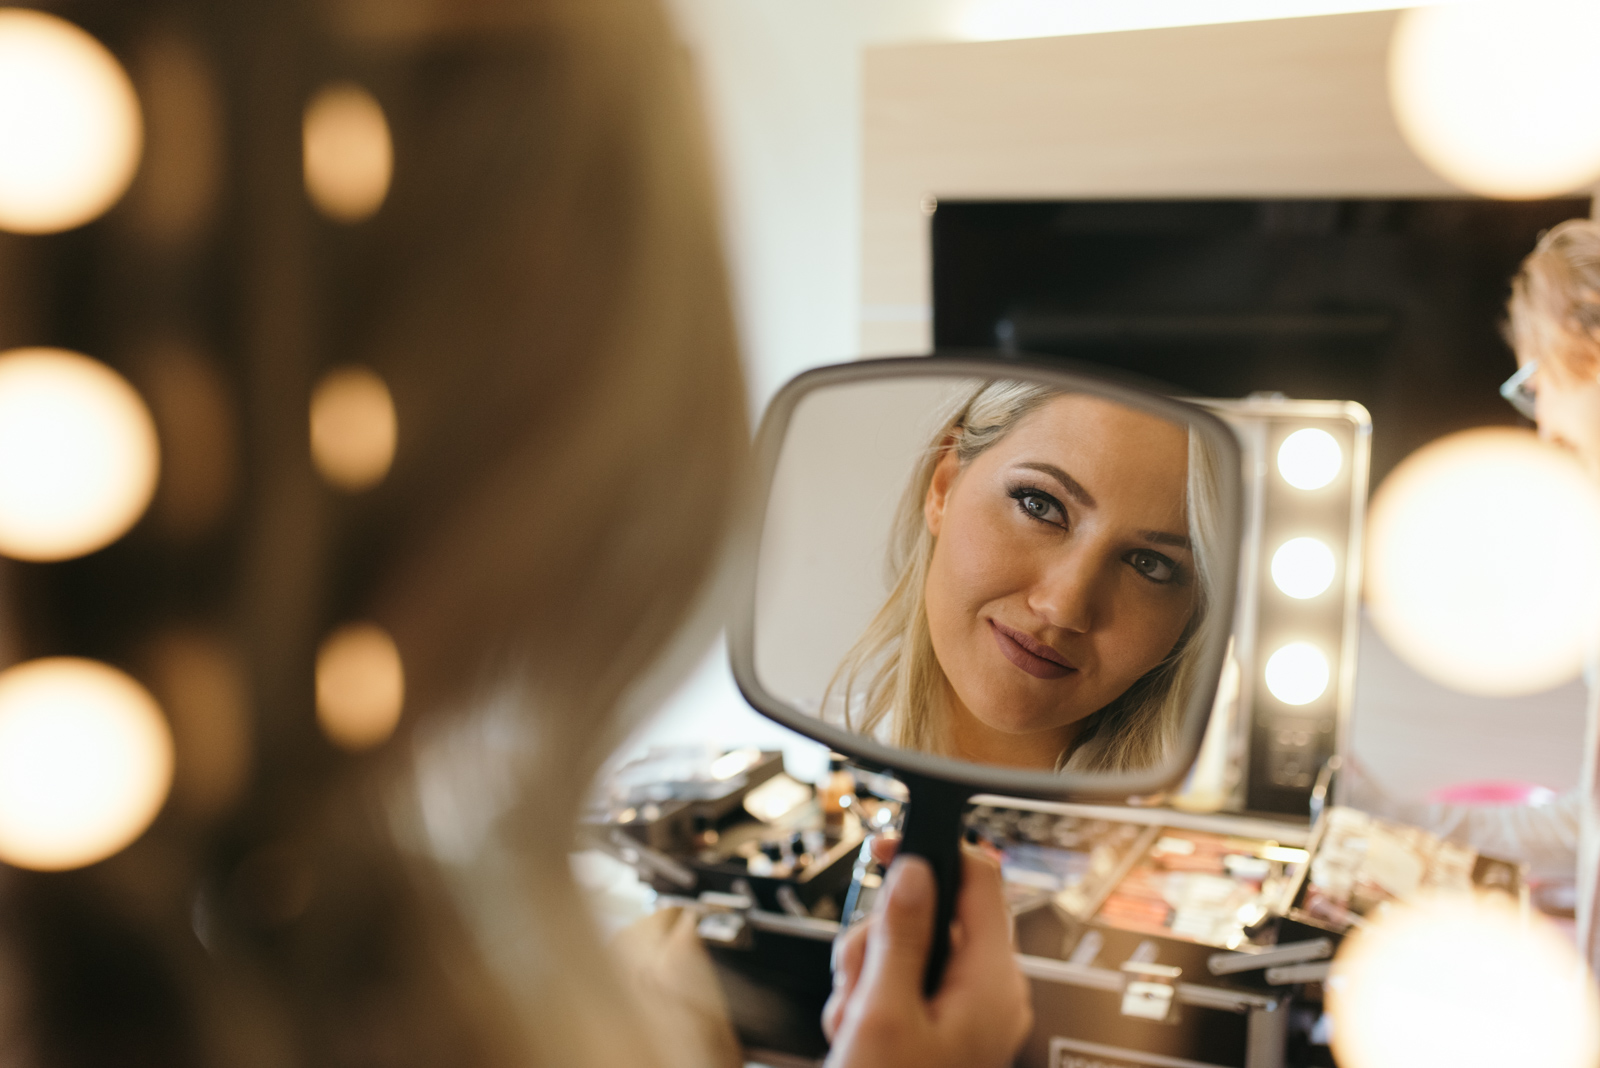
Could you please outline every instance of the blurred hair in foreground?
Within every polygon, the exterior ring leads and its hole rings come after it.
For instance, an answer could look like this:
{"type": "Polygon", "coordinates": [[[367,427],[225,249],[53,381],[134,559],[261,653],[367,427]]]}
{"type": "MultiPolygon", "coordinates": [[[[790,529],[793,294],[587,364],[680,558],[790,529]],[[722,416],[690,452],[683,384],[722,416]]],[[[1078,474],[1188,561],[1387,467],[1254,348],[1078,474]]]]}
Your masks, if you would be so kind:
{"type": "MultiPolygon", "coordinates": [[[[212,10],[199,2],[125,12],[132,34],[177,26],[200,39],[226,91],[229,240],[207,292],[239,394],[241,485],[234,541],[183,566],[210,566],[255,726],[237,766],[251,770],[231,808],[171,805],[141,841],[104,863],[59,875],[0,870],[1,963],[0,1047],[42,1064],[584,1065],[701,1063],[722,1034],[687,1035],[630,1008],[568,873],[574,825],[595,771],[628,731],[639,684],[672,650],[712,572],[746,445],[745,404],[704,152],[681,48],[650,0],[488,0],[470,5],[368,0],[289,6],[246,0],[212,10]],[[320,217],[302,187],[299,116],[316,87],[354,75],[381,101],[393,141],[393,183],[373,217],[349,224],[320,217]],[[392,637],[404,665],[404,711],[393,738],[358,756],[333,748],[318,730],[312,669],[320,641],[350,620],[369,620],[392,637]],[[322,370],[350,363],[371,369],[389,387],[398,430],[392,465],[373,488],[348,496],[319,480],[307,448],[308,399],[322,370]]],[[[127,632],[153,635],[164,622],[118,603],[127,632]]],[[[102,314],[128,314],[129,300],[107,299],[102,314]]],[[[177,781],[188,775],[179,735],[177,781]]]]}

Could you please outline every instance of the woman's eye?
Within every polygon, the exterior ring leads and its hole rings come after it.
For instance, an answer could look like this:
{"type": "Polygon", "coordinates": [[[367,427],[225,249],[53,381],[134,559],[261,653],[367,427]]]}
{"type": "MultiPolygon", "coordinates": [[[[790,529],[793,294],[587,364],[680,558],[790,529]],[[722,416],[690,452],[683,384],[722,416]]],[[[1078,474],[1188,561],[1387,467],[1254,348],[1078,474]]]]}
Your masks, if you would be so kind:
{"type": "Polygon", "coordinates": [[[1024,512],[1034,519],[1060,526],[1066,526],[1066,518],[1059,503],[1049,495],[1034,491],[1021,490],[1012,494],[1024,512]]]}
{"type": "Polygon", "coordinates": [[[1146,551],[1135,551],[1126,558],[1135,569],[1152,581],[1165,583],[1173,580],[1176,576],[1176,566],[1171,560],[1157,553],[1146,551]]]}

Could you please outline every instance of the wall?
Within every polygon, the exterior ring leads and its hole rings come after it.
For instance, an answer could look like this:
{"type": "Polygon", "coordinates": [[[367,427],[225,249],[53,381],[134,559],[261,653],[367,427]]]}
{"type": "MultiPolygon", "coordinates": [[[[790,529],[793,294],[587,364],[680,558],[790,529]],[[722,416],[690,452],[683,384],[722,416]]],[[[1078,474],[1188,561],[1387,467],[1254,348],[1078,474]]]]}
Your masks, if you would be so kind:
{"type": "Polygon", "coordinates": [[[931,343],[927,198],[1012,198],[1375,195],[1427,195],[1459,192],[1424,166],[1404,143],[1390,115],[1386,91],[1386,48],[1396,12],[1381,12],[990,43],[881,47],[866,52],[863,75],[862,296],[861,348],[868,354],[924,351],[931,343]]]}

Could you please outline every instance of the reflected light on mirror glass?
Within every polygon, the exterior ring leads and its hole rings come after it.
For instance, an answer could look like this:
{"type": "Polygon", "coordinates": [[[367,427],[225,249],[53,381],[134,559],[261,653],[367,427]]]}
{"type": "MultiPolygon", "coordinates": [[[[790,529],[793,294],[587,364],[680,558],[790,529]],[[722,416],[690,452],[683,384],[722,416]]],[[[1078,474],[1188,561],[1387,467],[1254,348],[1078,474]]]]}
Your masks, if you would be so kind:
{"type": "Polygon", "coordinates": [[[1600,172],[1600,96],[1593,89],[1594,45],[1600,38],[1600,5],[1590,0],[1523,0],[1517,3],[1466,3],[1414,8],[1402,13],[1396,23],[1389,59],[1389,90],[1396,121],[1414,151],[1435,171],[1461,187],[1486,196],[1523,198],[1553,195],[1589,184],[1600,172]]]}
{"type": "Polygon", "coordinates": [[[1315,597],[1327,590],[1332,583],[1336,568],[1335,556],[1325,543],[1313,537],[1297,537],[1286,542],[1272,555],[1271,572],[1274,583],[1281,592],[1296,599],[1307,599],[1315,597]]]}
{"type": "Polygon", "coordinates": [[[1342,451],[1337,441],[1325,431],[1314,428],[1304,428],[1289,435],[1280,446],[1277,456],[1278,469],[1285,480],[1295,487],[1304,490],[1320,489],[1332,482],[1339,472],[1342,461],[1342,451]]]}
{"type": "Polygon", "coordinates": [[[1592,1068],[1600,1054],[1600,1011],[1593,983],[1570,943],[1537,912],[1523,918],[1511,904],[1463,897],[1406,906],[1393,905],[1365,928],[1354,931],[1342,945],[1325,988],[1337,1062],[1348,1068],[1415,1068],[1420,1065],[1448,1065],[1454,1068],[1487,1068],[1513,1064],[1557,1068],[1592,1068]]]}
{"type": "Polygon", "coordinates": [[[1413,453],[1390,473],[1375,493],[1368,521],[1365,580],[1367,605],[1378,633],[1411,668],[1447,687],[1470,694],[1513,695],[1545,691],[1577,677],[1593,640],[1600,598],[1600,559],[1586,548],[1600,543],[1600,503],[1582,469],[1568,453],[1539,441],[1531,430],[1483,428],[1446,436],[1413,453]]]}
{"type": "Polygon", "coordinates": [[[397,440],[397,417],[392,397],[382,378],[368,368],[348,367],[331,371],[320,380],[313,392],[310,410],[310,436],[313,461],[323,477],[333,486],[352,492],[368,489],[382,480],[392,464],[397,440]]]}
{"type": "Polygon", "coordinates": [[[1264,674],[1267,689],[1279,700],[1290,705],[1305,705],[1317,699],[1326,691],[1330,677],[1329,665],[1325,655],[1313,643],[1297,641],[1282,646],[1269,657],[1264,674]]]}
{"type": "Polygon", "coordinates": [[[173,747],[167,724],[151,695],[128,675],[100,662],[74,658],[51,658],[23,663],[0,673],[0,859],[15,866],[39,870],[63,870],[90,864],[116,853],[137,838],[153,820],[167,796],[173,774],[173,747]]]}
{"type": "Polygon", "coordinates": [[[404,700],[404,674],[399,650],[386,631],[372,623],[356,623],[341,627],[325,640],[317,655],[315,685],[318,722],[329,739],[342,748],[354,751],[369,748],[387,740],[399,722],[404,700]]]}
{"type": "Polygon", "coordinates": [[[376,213],[385,198],[392,178],[393,154],[390,131],[381,106],[367,90],[348,82],[323,87],[307,105],[303,119],[303,168],[307,193],[314,205],[329,218],[344,223],[356,223],[376,213]]]}
{"type": "Polygon", "coordinates": [[[159,451],[153,420],[141,397],[118,373],[86,356],[58,349],[20,349],[0,354],[0,554],[33,561],[65,560],[96,550],[120,537],[145,512],[155,488],[159,465],[159,451]]]}
{"type": "Polygon", "coordinates": [[[124,193],[134,175],[141,151],[142,127],[139,105],[132,83],[114,56],[89,34],[63,19],[37,11],[0,8],[0,229],[23,233],[51,233],[79,226],[102,214],[124,193]]]}

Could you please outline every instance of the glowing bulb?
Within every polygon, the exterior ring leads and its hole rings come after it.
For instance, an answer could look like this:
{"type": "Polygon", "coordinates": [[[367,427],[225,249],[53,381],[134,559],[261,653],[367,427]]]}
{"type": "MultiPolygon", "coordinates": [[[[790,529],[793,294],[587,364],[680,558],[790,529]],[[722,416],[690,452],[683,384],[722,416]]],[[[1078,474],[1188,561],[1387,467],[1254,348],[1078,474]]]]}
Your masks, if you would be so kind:
{"type": "Polygon", "coordinates": [[[1449,1065],[1453,1068],[1482,1068],[1511,1064],[1537,1065],[1541,1068],[1591,1068],[1600,1056],[1600,1008],[1592,979],[1570,944],[1538,914],[1523,917],[1512,905],[1462,896],[1407,906],[1392,905],[1373,922],[1349,935],[1341,947],[1325,990],[1333,1026],[1333,1050],[1339,1064],[1355,1068],[1414,1068],[1419,1065],[1449,1065]]]}
{"type": "Polygon", "coordinates": [[[1600,99],[1593,91],[1593,47],[1600,38],[1600,6],[1589,0],[1522,0],[1516,4],[1470,3],[1413,8],[1397,19],[1389,59],[1390,96],[1397,122],[1414,151],[1443,177],[1473,192],[1499,197],[1538,197],[1564,192],[1590,183],[1600,172],[1600,99]]]}
{"type": "Polygon", "coordinates": [[[1335,556],[1323,541],[1310,537],[1297,537],[1286,542],[1274,553],[1271,563],[1271,573],[1275,584],[1284,594],[1297,599],[1307,599],[1315,597],[1327,590],[1332,583],[1336,569],[1335,556]]]}
{"type": "Polygon", "coordinates": [[[392,397],[382,378],[366,368],[348,367],[328,372],[313,391],[310,412],[311,449],[314,462],[326,481],[352,493],[372,487],[384,478],[392,462],[397,442],[397,418],[392,397]]]}
{"type": "Polygon", "coordinates": [[[1267,662],[1264,674],[1267,688],[1278,700],[1290,705],[1305,705],[1317,699],[1326,691],[1330,677],[1329,663],[1323,653],[1310,642],[1296,641],[1285,645],[1272,654],[1267,662]]]}
{"type": "Polygon", "coordinates": [[[1280,446],[1277,456],[1278,469],[1285,480],[1295,487],[1304,490],[1319,489],[1329,484],[1338,474],[1342,461],[1342,452],[1337,441],[1325,431],[1314,428],[1304,428],[1289,435],[1280,446]]]}
{"type": "Polygon", "coordinates": [[[392,178],[393,154],[390,131],[381,107],[369,92],[356,85],[344,83],[323,87],[307,106],[303,120],[303,160],[306,189],[314,205],[332,220],[348,223],[359,222],[375,213],[384,201],[392,178]]]}
{"type": "Polygon", "coordinates": [[[0,228],[22,233],[48,233],[74,228],[100,215],[119,199],[134,175],[141,151],[142,125],[137,96],[122,66],[97,40],[67,21],[39,11],[0,8],[0,228]]]}
{"type": "Polygon", "coordinates": [[[344,749],[355,750],[369,748],[389,738],[399,721],[404,701],[404,679],[401,659],[395,643],[383,629],[369,622],[343,626],[326,639],[319,650],[316,667],[316,703],[319,723],[330,740],[344,749]]]}
{"type": "Polygon", "coordinates": [[[69,559],[99,549],[122,535],[146,510],[156,485],[160,457],[154,424],[142,399],[124,379],[106,366],[80,354],[54,349],[20,349],[0,354],[0,554],[37,561],[69,559]]]}
{"type": "Polygon", "coordinates": [[[1375,494],[1368,520],[1366,594],[1373,623],[1387,643],[1415,670],[1460,692],[1487,695],[1514,695],[1545,691],[1578,676],[1593,640],[1600,603],[1600,558],[1580,548],[1600,544],[1600,503],[1579,464],[1563,451],[1540,442],[1531,430],[1484,428],[1446,436],[1415,452],[1394,469],[1375,494]]]}
{"type": "Polygon", "coordinates": [[[26,662],[0,673],[0,860],[23,868],[60,871],[93,863],[121,850],[139,836],[154,818],[166,798],[173,772],[173,746],[166,723],[151,695],[128,675],[100,662],[74,658],[52,658],[26,662]]]}

